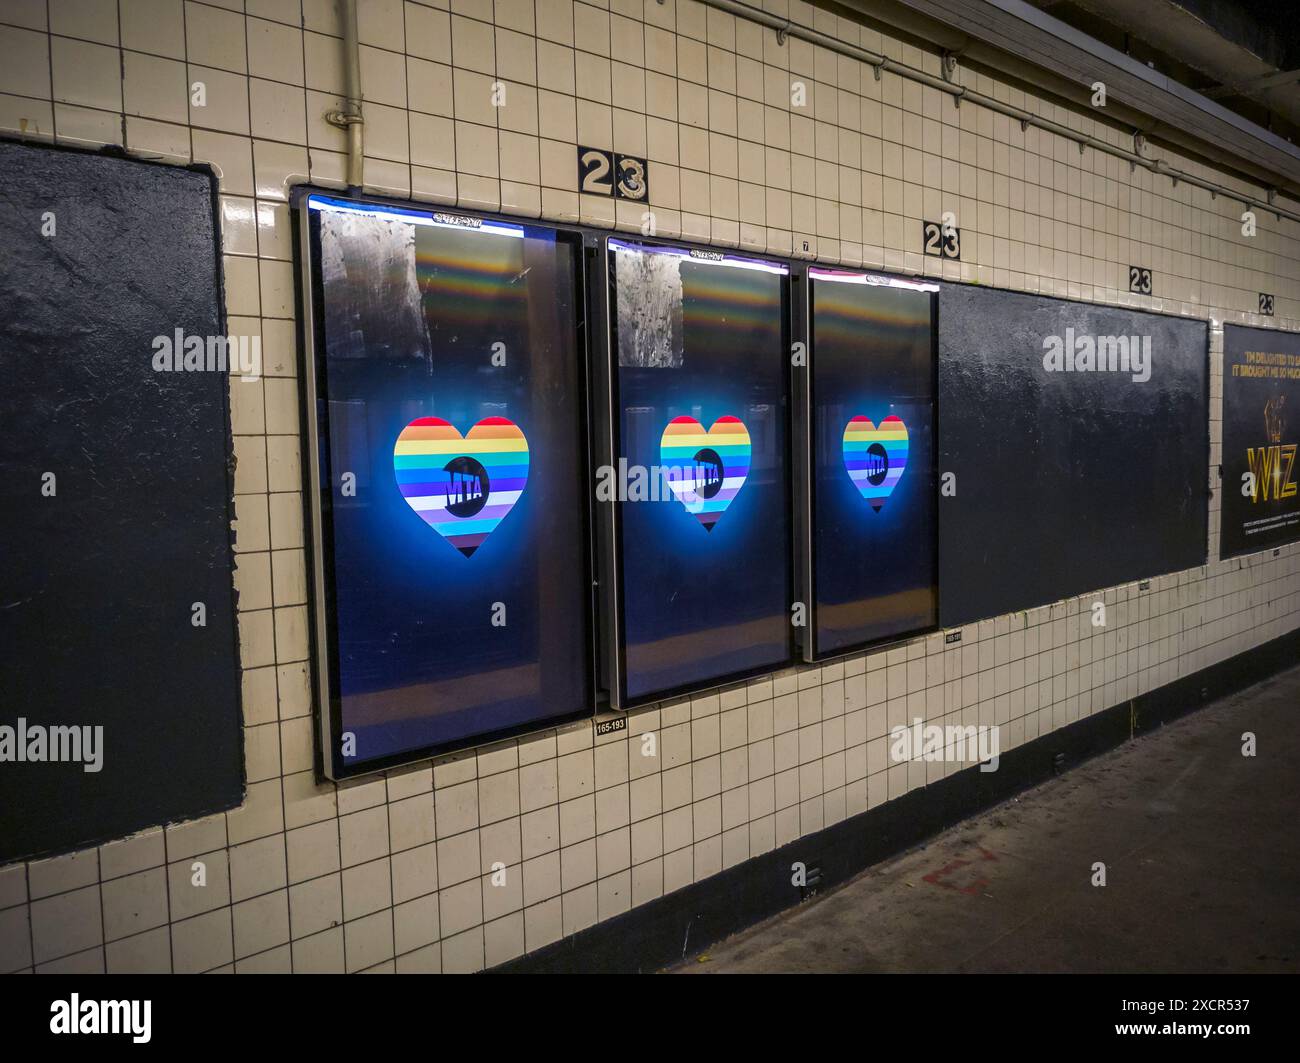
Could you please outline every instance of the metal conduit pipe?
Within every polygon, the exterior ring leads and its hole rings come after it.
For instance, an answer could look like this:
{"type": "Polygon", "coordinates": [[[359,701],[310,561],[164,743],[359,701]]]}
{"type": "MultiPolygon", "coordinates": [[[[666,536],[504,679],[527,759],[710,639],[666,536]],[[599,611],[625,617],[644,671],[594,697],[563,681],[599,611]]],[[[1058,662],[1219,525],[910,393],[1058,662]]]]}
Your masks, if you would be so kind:
{"type": "Polygon", "coordinates": [[[1081,151],[1090,148],[1171,178],[1175,184],[1181,181],[1227,199],[1300,223],[1300,215],[1269,202],[1187,173],[1169,165],[1161,159],[1152,159],[1094,138],[972,90],[919,70],[855,45],[848,44],[817,30],[795,25],[786,20],[736,0],[698,0],[703,4],[773,29],[781,43],[790,36],[873,66],[878,81],[882,69],[950,95],[958,103],[968,101],[1019,121],[1023,128],[1032,125],[1078,144],[1081,151]]]}
{"type": "Polygon", "coordinates": [[[364,184],[363,116],[357,12],[357,0],[341,0],[340,7],[343,35],[343,57],[345,81],[345,99],[343,109],[329,112],[324,116],[327,122],[346,131],[348,147],[346,181],[350,188],[360,190],[364,184]]]}

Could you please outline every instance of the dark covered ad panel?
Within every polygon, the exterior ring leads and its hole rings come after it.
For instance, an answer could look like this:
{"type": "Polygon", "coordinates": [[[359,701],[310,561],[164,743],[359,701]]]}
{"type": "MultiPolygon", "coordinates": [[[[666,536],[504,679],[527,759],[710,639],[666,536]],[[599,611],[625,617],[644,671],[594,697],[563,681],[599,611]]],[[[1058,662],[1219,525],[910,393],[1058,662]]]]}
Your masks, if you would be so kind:
{"type": "Polygon", "coordinates": [[[323,705],[325,769],[336,778],[591,710],[587,479],[584,467],[585,392],[578,328],[578,238],[552,228],[312,194],[304,198],[314,350],[307,366],[313,557],[318,652],[317,693],[323,705]]]}
{"type": "Polygon", "coordinates": [[[1067,596],[1201,565],[1206,557],[1208,481],[1207,326],[1202,321],[969,286],[943,285],[939,299],[939,426],[940,619],[944,627],[1048,603],[1067,596]]]}
{"type": "Polygon", "coordinates": [[[224,337],[214,218],[215,181],[207,173],[68,151],[0,142],[0,374],[0,816],[0,860],[76,848],[150,826],[233,807],[242,797],[243,777],[232,562],[229,388],[259,385],[231,379],[231,371],[254,378],[260,370],[260,339],[224,337]]]}
{"type": "Polygon", "coordinates": [[[1225,558],[1267,549],[1300,539],[1300,472],[1295,466],[1300,434],[1300,334],[1231,325],[1224,325],[1222,493],[1220,556],[1225,558]]]}

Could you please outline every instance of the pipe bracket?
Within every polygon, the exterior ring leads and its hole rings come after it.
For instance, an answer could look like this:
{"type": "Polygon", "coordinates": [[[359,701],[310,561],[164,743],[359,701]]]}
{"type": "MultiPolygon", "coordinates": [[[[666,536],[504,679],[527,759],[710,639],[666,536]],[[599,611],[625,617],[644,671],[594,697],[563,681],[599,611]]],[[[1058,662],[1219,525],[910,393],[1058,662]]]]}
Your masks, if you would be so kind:
{"type": "Polygon", "coordinates": [[[364,124],[364,117],[360,114],[338,111],[329,111],[324,114],[324,120],[335,127],[344,128],[354,124],[364,124]]]}

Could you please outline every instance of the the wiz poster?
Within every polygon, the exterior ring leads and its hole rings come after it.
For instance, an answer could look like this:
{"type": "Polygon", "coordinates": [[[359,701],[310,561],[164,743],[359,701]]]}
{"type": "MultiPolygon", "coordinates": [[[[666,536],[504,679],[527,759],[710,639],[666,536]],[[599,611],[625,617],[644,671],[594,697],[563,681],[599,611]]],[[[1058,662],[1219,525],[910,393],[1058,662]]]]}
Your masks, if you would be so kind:
{"type": "Polygon", "coordinates": [[[337,777],[410,758],[421,752],[583,711],[589,704],[589,590],[582,356],[577,333],[577,243],[549,228],[310,196],[306,199],[316,355],[309,394],[315,396],[316,522],[318,680],[328,698],[327,770],[337,777]]]}
{"type": "Polygon", "coordinates": [[[934,340],[932,328],[933,287],[840,271],[811,269],[810,276],[810,394],[812,593],[812,646],[815,657],[844,652],[866,642],[933,626],[937,621],[934,456],[934,340]]]}
{"type": "Polygon", "coordinates": [[[1220,556],[1224,558],[1259,551],[1300,539],[1300,469],[1296,468],[1297,446],[1300,442],[1300,334],[1230,325],[1224,325],[1223,390],[1222,494],[1220,556]]]}
{"type": "Polygon", "coordinates": [[[612,403],[617,461],[610,484],[598,485],[598,497],[617,501],[621,556],[616,607],[622,640],[614,701],[629,704],[778,666],[791,657],[791,552],[789,506],[786,314],[787,269],[774,263],[720,253],[610,240],[612,403]]]}

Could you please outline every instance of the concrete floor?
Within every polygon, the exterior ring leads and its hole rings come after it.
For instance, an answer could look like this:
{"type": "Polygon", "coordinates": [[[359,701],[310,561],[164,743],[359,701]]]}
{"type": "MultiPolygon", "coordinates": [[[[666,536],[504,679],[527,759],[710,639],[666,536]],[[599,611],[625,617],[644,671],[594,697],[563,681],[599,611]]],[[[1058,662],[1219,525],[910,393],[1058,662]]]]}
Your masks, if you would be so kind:
{"type": "Polygon", "coordinates": [[[921,847],[868,870],[839,889],[741,933],[674,968],[679,972],[1300,972],[1300,670],[1299,666],[1249,690],[1210,705],[956,826],[921,847]],[[1257,735],[1257,757],[1243,758],[1241,734],[1249,730],[1257,735]],[[1106,886],[1092,886],[1093,863],[1106,864],[1106,886]]]}

